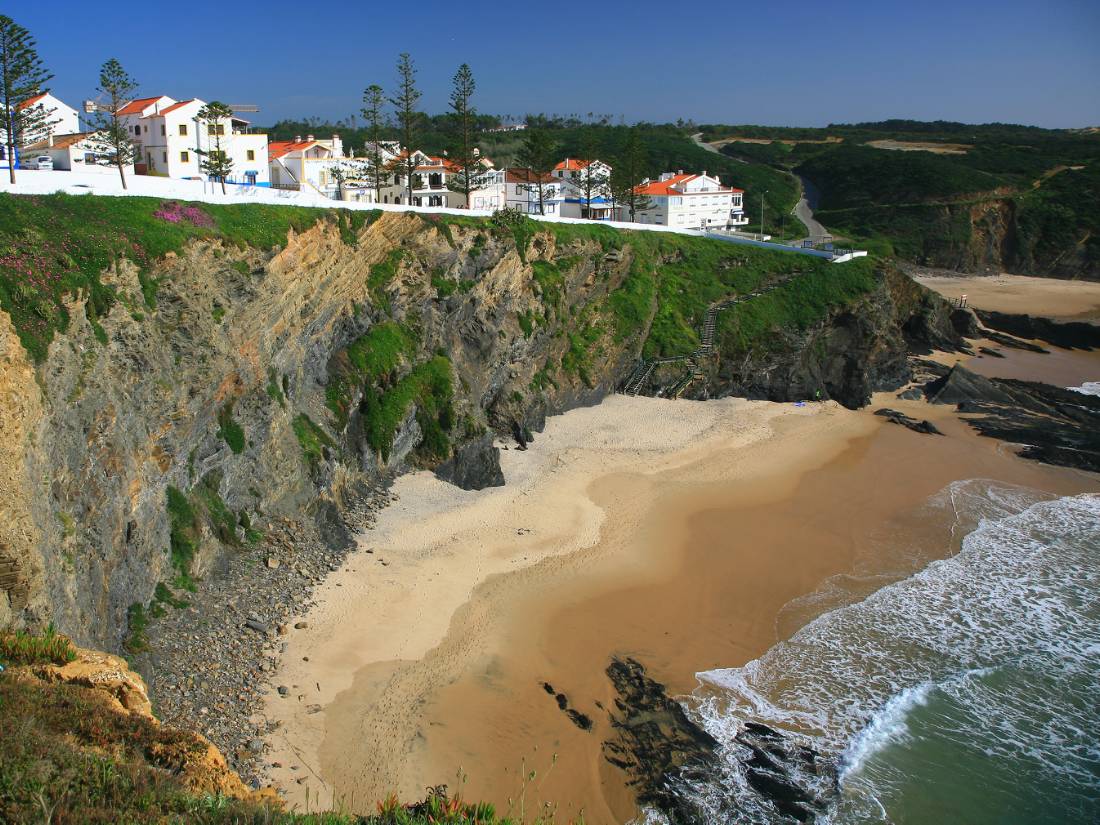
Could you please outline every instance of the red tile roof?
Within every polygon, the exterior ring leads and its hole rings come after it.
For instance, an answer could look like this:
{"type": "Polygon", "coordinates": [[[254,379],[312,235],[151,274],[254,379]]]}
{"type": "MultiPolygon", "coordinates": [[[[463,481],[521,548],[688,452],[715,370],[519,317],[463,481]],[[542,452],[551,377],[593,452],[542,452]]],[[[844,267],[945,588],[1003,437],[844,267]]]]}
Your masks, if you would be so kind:
{"type": "Polygon", "coordinates": [[[16,107],[17,110],[22,110],[35,104],[45,98],[47,93],[42,93],[27,99],[20,103],[16,107]]]}
{"type": "Polygon", "coordinates": [[[269,159],[273,160],[284,156],[292,152],[305,150],[317,143],[317,141],[276,141],[268,143],[268,153],[269,159]]]}
{"type": "Polygon", "coordinates": [[[579,159],[567,158],[555,166],[555,171],[565,171],[582,170],[591,164],[592,160],[585,160],[579,159]]]}
{"type": "MultiPolygon", "coordinates": [[[[635,187],[635,192],[639,194],[659,196],[678,195],[698,195],[715,194],[714,190],[707,192],[684,192],[680,187],[694,179],[702,176],[691,174],[680,174],[662,181],[653,181],[648,184],[635,187]]],[[[743,190],[733,188],[722,187],[716,192],[722,194],[729,193],[741,193],[743,190]]]]}
{"type": "MultiPolygon", "coordinates": [[[[506,182],[510,183],[533,184],[539,182],[539,176],[534,173],[530,170],[525,168],[510,168],[506,170],[506,182]]],[[[543,174],[541,180],[543,184],[559,183],[558,179],[549,174],[543,174]]]]}
{"type": "Polygon", "coordinates": [[[145,108],[164,97],[163,95],[160,95],[152,97],[133,100],[121,108],[118,112],[119,115],[141,114],[145,108]]]}
{"type": "Polygon", "coordinates": [[[191,103],[195,102],[195,98],[190,100],[182,101],[175,103],[162,110],[158,113],[154,113],[152,116],[162,116],[191,103]]]}
{"type": "Polygon", "coordinates": [[[49,149],[61,149],[68,148],[95,134],[92,132],[83,132],[60,135],[54,135],[52,145],[48,138],[31,144],[24,149],[25,152],[38,151],[49,149]]]}

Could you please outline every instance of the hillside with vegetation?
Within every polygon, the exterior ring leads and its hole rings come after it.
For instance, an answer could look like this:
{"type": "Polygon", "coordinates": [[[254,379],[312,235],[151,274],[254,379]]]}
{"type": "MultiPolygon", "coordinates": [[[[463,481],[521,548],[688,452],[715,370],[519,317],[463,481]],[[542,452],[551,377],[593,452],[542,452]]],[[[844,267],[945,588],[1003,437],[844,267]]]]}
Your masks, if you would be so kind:
{"type": "Polygon", "coordinates": [[[851,237],[883,253],[917,263],[969,270],[996,268],[1027,274],[1100,278],[1100,210],[1095,209],[1100,186],[1100,135],[1088,132],[996,124],[925,123],[901,120],[810,129],[728,126],[703,126],[705,138],[720,143],[722,152],[734,158],[791,171],[809,179],[821,194],[816,216],[837,235],[851,237]]]}

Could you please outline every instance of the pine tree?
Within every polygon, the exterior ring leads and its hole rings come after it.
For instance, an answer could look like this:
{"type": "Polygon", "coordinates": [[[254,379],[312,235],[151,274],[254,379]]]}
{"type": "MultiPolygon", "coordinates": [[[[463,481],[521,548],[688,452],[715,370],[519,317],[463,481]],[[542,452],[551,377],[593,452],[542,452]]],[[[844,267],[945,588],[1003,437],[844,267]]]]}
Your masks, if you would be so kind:
{"type": "Polygon", "coordinates": [[[137,83],[124,69],[117,59],[111,58],[103,66],[100,71],[98,91],[106,98],[106,104],[93,116],[93,126],[97,133],[94,141],[101,152],[113,154],[124,190],[128,188],[124,173],[124,166],[133,161],[135,152],[129,133],[121,121],[118,113],[133,97],[138,87],[137,83]]]}
{"type": "Polygon", "coordinates": [[[545,215],[545,192],[546,180],[556,164],[556,143],[547,131],[541,128],[527,128],[523,144],[517,154],[516,160],[527,182],[519,186],[522,191],[537,193],[539,215],[545,215]]]}
{"type": "Polygon", "coordinates": [[[381,202],[381,189],[388,175],[383,160],[383,151],[380,144],[386,124],[383,109],[386,100],[381,86],[371,85],[364,90],[362,114],[366,121],[367,143],[365,150],[367,161],[367,173],[375,193],[375,202],[381,202]]]}
{"type": "Polygon", "coordinates": [[[632,127],[628,132],[627,138],[622,152],[615,161],[611,175],[610,186],[613,199],[627,208],[629,212],[629,221],[634,222],[638,211],[649,209],[652,205],[648,197],[635,191],[644,178],[648,161],[647,152],[636,129],[632,127]]]}
{"type": "Polygon", "coordinates": [[[464,195],[466,208],[471,208],[471,193],[484,185],[486,176],[482,168],[477,145],[479,133],[476,111],[470,103],[476,86],[470,67],[462,63],[453,78],[450,98],[449,129],[451,133],[451,147],[450,160],[458,170],[447,182],[448,188],[464,195]]]}
{"type": "Polygon", "coordinates": [[[593,168],[592,164],[599,150],[599,144],[593,128],[589,127],[582,131],[579,148],[581,155],[581,160],[588,162],[587,166],[582,169],[578,178],[570,180],[569,185],[577,191],[583,204],[582,217],[591,218],[591,205],[593,201],[608,196],[609,176],[593,168]]]}
{"type": "Polygon", "coordinates": [[[406,152],[399,165],[405,178],[408,198],[408,203],[412,205],[414,182],[417,162],[413,145],[418,136],[418,128],[422,116],[417,108],[421,95],[415,84],[416,69],[409,53],[401,53],[397,64],[398,80],[397,91],[388,101],[394,106],[401,140],[406,152]]]}
{"type": "Polygon", "coordinates": [[[0,15],[0,95],[4,106],[7,156],[11,183],[15,184],[16,147],[47,137],[56,121],[49,121],[50,112],[41,106],[31,106],[20,109],[20,104],[40,93],[52,75],[45,70],[36,50],[36,42],[29,32],[5,15],[0,15]]]}
{"type": "Polygon", "coordinates": [[[199,168],[212,179],[220,181],[222,193],[226,194],[225,180],[232,172],[234,161],[223,148],[224,120],[232,118],[232,109],[227,105],[218,101],[213,101],[201,107],[197,116],[198,122],[207,124],[207,137],[213,139],[213,149],[208,139],[207,149],[196,149],[202,158],[199,168]]]}

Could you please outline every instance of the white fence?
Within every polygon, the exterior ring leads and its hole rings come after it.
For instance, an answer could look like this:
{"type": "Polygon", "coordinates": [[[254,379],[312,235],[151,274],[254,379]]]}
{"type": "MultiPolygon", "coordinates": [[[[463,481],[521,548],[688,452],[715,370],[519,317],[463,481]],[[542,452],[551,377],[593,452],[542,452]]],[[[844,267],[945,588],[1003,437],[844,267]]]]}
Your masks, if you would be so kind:
{"type": "MultiPolygon", "coordinates": [[[[17,170],[17,183],[12,187],[5,176],[0,182],[0,190],[17,194],[51,194],[57,192],[111,196],[146,196],[212,203],[261,203],[355,210],[378,210],[394,212],[412,211],[425,214],[448,214],[462,216],[490,216],[492,211],[439,207],[419,207],[395,204],[377,204],[331,200],[315,192],[286,190],[260,186],[228,185],[223,195],[219,183],[141,175],[127,175],[128,188],[124,190],[118,176],[71,171],[17,170]]],[[[577,218],[531,215],[533,219],[549,223],[596,224],[631,231],[663,232],[700,237],[704,236],[726,241],[828,258],[839,262],[840,258],[830,253],[753,240],[733,234],[722,234],[690,229],[616,221],[593,221],[577,218]]],[[[854,251],[846,260],[866,254],[854,251]]]]}

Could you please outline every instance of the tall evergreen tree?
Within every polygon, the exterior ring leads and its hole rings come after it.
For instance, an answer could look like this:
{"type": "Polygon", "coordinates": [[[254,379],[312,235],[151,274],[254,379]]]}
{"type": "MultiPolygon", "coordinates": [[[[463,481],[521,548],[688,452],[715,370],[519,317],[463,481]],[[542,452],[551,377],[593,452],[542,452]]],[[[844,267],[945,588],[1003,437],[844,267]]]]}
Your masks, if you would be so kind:
{"type": "Polygon", "coordinates": [[[117,169],[124,189],[128,189],[124,173],[124,166],[133,161],[135,152],[129,133],[120,120],[118,112],[133,98],[139,84],[124,69],[117,59],[111,58],[101,68],[97,90],[107,101],[93,116],[93,126],[97,132],[96,142],[104,153],[113,153],[117,169]]]}
{"type": "Polygon", "coordinates": [[[401,53],[397,65],[398,81],[397,88],[394,94],[389,100],[394,107],[401,141],[406,155],[400,160],[399,167],[405,178],[408,202],[411,206],[417,164],[414,143],[418,136],[418,129],[422,115],[417,108],[421,97],[421,92],[417,89],[415,80],[416,70],[411,56],[407,53],[401,53]]]}
{"type": "Polygon", "coordinates": [[[471,208],[471,193],[484,185],[485,177],[477,145],[480,131],[476,111],[470,102],[476,87],[471,68],[466,64],[462,64],[452,79],[452,89],[449,100],[449,120],[451,144],[450,160],[457,168],[456,173],[448,179],[448,188],[464,195],[466,208],[471,208]]]}
{"type": "Polygon", "coordinates": [[[546,180],[556,164],[557,145],[546,129],[532,127],[526,130],[523,144],[517,154],[516,161],[527,181],[519,186],[524,191],[537,193],[539,214],[545,215],[545,187],[549,184],[546,180]]]}
{"type": "Polygon", "coordinates": [[[199,122],[207,126],[207,149],[196,149],[202,157],[199,168],[212,179],[220,181],[222,193],[226,194],[225,180],[232,172],[234,161],[223,148],[224,128],[224,120],[232,118],[232,109],[227,105],[218,101],[212,101],[201,108],[197,115],[199,122]],[[213,145],[211,149],[211,138],[213,145]]]}
{"type": "Polygon", "coordinates": [[[609,176],[591,167],[591,162],[597,159],[597,155],[599,151],[599,142],[596,138],[594,127],[583,128],[580,138],[579,149],[581,155],[579,159],[590,163],[579,171],[578,177],[570,180],[569,186],[577,191],[583,204],[582,217],[591,218],[591,205],[593,201],[608,196],[609,176]]]}
{"type": "Polygon", "coordinates": [[[19,107],[28,99],[40,93],[53,75],[46,71],[36,50],[36,42],[27,30],[17,24],[8,16],[0,15],[0,103],[4,108],[4,128],[6,132],[6,145],[10,182],[15,184],[16,148],[36,139],[41,139],[48,135],[56,121],[49,121],[50,112],[41,106],[19,107]]]}
{"type": "Polygon", "coordinates": [[[632,127],[628,132],[624,148],[615,161],[611,175],[610,186],[613,199],[628,210],[630,222],[635,222],[637,212],[651,207],[651,202],[647,196],[636,191],[645,177],[648,160],[648,155],[637,129],[632,127]]]}
{"type": "Polygon", "coordinates": [[[375,84],[364,89],[362,114],[366,121],[367,141],[365,152],[367,163],[366,171],[375,193],[375,202],[381,202],[381,189],[388,176],[383,159],[383,153],[380,142],[383,138],[385,126],[384,106],[386,99],[382,87],[375,84]]]}

